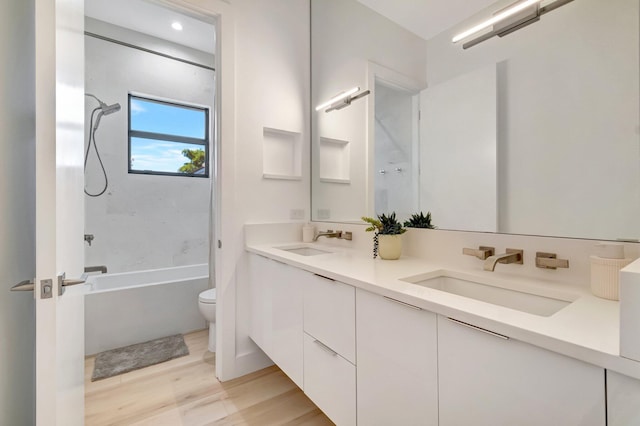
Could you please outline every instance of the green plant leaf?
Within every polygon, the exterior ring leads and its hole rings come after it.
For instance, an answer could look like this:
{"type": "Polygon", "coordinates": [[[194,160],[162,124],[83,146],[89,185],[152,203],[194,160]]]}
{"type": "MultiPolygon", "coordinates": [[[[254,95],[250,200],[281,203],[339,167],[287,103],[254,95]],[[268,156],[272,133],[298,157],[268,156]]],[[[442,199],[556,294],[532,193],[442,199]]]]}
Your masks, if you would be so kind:
{"type": "Polygon", "coordinates": [[[382,225],[380,221],[373,218],[367,217],[362,217],[361,219],[365,222],[370,224],[371,226],[366,229],[367,232],[374,231],[378,231],[382,230],[382,225]]]}
{"type": "Polygon", "coordinates": [[[432,219],[430,211],[425,215],[421,212],[418,214],[413,214],[410,219],[404,222],[405,227],[419,228],[430,229],[436,229],[436,227],[431,223],[432,219]]]}
{"type": "Polygon", "coordinates": [[[407,230],[403,228],[401,223],[397,221],[395,212],[393,212],[387,216],[386,214],[378,215],[378,219],[381,225],[379,233],[382,235],[396,235],[403,234],[407,230]]]}

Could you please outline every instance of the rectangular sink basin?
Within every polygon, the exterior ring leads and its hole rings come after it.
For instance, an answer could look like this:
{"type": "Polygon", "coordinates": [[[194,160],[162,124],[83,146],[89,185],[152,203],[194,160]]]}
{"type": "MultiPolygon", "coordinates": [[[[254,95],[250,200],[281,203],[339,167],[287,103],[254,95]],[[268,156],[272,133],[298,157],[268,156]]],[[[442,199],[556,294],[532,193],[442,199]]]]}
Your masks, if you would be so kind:
{"type": "Polygon", "coordinates": [[[572,301],[567,301],[509,289],[489,285],[477,282],[446,276],[440,276],[427,279],[413,278],[409,277],[401,280],[407,282],[488,303],[540,316],[550,316],[569,305],[572,301]]]}
{"type": "Polygon", "coordinates": [[[324,250],[313,247],[305,246],[295,246],[291,247],[276,247],[281,250],[303,256],[313,256],[327,254],[333,253],[330,251],[324,250]]]}

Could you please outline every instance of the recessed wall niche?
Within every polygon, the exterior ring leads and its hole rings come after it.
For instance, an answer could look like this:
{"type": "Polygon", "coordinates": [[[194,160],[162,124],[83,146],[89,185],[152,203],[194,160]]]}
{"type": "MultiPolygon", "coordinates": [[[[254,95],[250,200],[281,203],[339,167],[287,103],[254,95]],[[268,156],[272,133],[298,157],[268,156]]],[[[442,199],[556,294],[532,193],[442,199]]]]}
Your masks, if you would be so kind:
{"type": "Polygon", "coordinates": [[[302,159],[301,134],[297,132],[292,132],[286,130],[264,127],[263,130],[263,178],[268,179],[302,180],[302,159]]]}
{"type": "Polygon", "coordinates": [[[320,137],[319,154],[319,178],[321,182],[344,184],[350,184],[350,150],[349,141],[320,137]]]}

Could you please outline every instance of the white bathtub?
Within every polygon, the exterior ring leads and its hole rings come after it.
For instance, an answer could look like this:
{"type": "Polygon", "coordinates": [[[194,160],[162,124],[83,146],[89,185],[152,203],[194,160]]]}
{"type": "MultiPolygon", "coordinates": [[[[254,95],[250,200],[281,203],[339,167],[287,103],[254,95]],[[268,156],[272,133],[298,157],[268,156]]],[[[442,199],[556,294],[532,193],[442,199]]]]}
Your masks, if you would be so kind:
{"type": "Polygon", "coordinates": [[[198,309],[198,294],[209,287],[209,273],[207,264],[124,273],[93,275],[88,278],[85,302],[85,355],[92,355],[103,351],[179,333],[185,333],[206,328],[207,324],[198,309]]]}

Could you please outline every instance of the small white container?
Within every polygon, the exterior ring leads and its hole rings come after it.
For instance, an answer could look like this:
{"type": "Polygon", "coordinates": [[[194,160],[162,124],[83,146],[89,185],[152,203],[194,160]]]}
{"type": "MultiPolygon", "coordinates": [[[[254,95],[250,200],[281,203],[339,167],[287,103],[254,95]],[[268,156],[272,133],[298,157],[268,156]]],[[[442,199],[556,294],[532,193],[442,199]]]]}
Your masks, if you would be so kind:
{"type": "Polygon", "coordinates": [[[613,300],[619,300],[619,271],[630,263],[632,259],[616,259],[604,258],[593,255],[590,256],[591,272],[591,290],[594,295],[603,298],[613,300]]]}
{"type": "Polygon", "coordinates": [[[315,226],[314,226],[310,224],[305,224],[302,229],[302,238],[303,242],[307,243],[312,242],[315,236],[315,226]]]}

